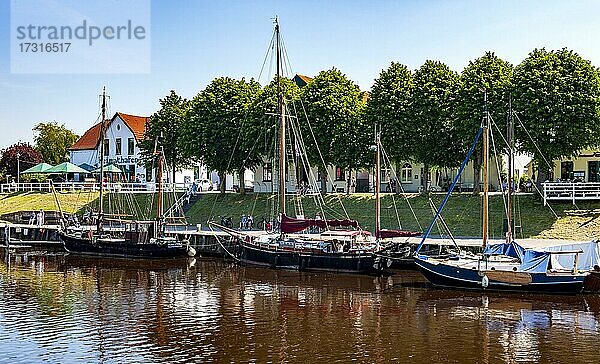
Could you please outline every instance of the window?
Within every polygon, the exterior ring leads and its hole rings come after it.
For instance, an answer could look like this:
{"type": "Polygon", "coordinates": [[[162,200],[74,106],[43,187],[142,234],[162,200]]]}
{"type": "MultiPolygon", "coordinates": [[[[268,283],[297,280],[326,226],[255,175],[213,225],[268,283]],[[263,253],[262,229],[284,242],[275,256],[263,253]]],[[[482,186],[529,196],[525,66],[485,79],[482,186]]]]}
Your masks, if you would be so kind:
{"type": "Polygon", "coordinates": [[[135,147],[134,142],[134,138],[129,138],[128,141],[128,152],[127,154],[131,156],[132,155],[134,155],[134,149],[135,147]]]}
{"type": "Polygon", "coordinates": [[[588,182],[600,182],[600,161],[589,161],[588,164],[588,174],[589,178],[588,182]]]}
{"type": "Polygon", "coordinates": [[[115,141],[115,146],[116,150],[115,154],[117,155],[121,155],[122,153],[122,142],[121,138],[116,138],[115,141]]]}
{"type": "Polygon", "coordinates": [[[104,147],[103,145],[104,151],[104,156],[108,156],[109,154],[110,144],[108,139],[105,139],[104,142],[104,147]]]}
{"type": "Polygon", "coordinates": [[[345,181],[345,173],[344,169],[340,167],[336,167],[335,176],[335,180],[338,181],[345,181]]]}
{"type": "Polygon", "coordinates": [[[390,169],[386,168],[382,168],[380,171],[380,182],[385,183],[389,181],[391,175],[390,173],[390,169]]]}
{"type": "Polygon", "coordinates": [[[272,164],[270,163],[265,163],[263,166],[263,180],[264,182],[268,182],[272,181],[272,164]]]}
{"type": "Polygon", "coordinates": [[[402,166],[401,171],[401,183],[412,183],[412,167],[409,163],[406,163],[402,166]]]}
{"type": "Polygon", "coordinates": [[[573,162],[571,161],[563,161],[565,162],[561,162],[561,177],[560,177],[562,181],[573,180],[573,162]]]}

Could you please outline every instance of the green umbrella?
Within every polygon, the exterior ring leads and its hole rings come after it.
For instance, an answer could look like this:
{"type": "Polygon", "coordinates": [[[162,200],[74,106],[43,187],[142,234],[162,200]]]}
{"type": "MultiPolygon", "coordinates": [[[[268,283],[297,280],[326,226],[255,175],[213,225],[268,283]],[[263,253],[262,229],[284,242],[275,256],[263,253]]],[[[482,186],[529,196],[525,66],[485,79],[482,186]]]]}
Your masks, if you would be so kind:
{"type": "MultiPolygon", "coordinates": [[[[113,164],[108,164],[110,165],[104,166],[103,172],[106,173],[123,173],[117,166],[113,164]]],[[[92,173],[100,173],[100,168],[98,168],[94,170],[93,169],[92,173]]]]}
{"type": "Polygon", "coordinates": [[[95,169],[95,167],[89,164],[85,163],[81,164],[78,166],[84,169],[89,172],[90,172],[95,169]]]}
{"type": "Polygon", "coordinates": [[[47,170],[54,167],[52,165],[45,163],[40,163],[24,171],[20,172],[22,174],[35,174],[46,173],[47,170]]]}
{"type": "Polygon", "coordinates": [[[64,162],[46,170],[44,173],[49,174],[58,174],[77,173],[81,173],[85,174],[89,172],[84,169],[79,167],[78,166],[68,162],[64,162]]]}

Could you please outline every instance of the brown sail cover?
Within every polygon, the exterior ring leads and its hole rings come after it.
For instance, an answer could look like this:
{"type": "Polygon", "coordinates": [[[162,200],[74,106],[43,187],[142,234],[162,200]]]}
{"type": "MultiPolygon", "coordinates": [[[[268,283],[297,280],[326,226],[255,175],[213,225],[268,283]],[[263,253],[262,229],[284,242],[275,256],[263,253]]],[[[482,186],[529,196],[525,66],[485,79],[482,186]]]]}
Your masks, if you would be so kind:
{"type": "Polygon", "coordinates": [[[382,229],[377,232],[377,237],[380,238],[385,238],[404,237],[413,237],[422,235],[422,233],[420,232],[397,230],[382,229]]]}
{"type": "Polygon", "coordinates": [[[318,227],[324,229],[330,227],[351,227],[358,228],[358,222],[354,220],[345,219],[341,220],[335,219],[326,220],[320,219],[298,219],[289,217],[285,215],[282,215],[281,227],[281,231],[285,233],[293,233],[302,231],[310,227],[318,227]]]}

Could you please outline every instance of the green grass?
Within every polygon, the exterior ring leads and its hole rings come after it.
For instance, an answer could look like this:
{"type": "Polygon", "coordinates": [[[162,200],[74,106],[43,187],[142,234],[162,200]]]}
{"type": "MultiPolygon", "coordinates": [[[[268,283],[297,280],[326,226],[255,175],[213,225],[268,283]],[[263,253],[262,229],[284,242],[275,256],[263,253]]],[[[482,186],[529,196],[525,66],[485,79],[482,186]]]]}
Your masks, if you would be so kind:
{"type": "MultiPolygon", "coordinates": [[[[554,203],[552,207],[558,216],[558,218],[533,195],[517,196],[517,225],[522,225],[522,233],[518,229],[518,237],[538,237],[568,239],[585,239],[600,238],[600,202],[580,203],[576,206],[566,203],[554,203]]],[[[250,194],[243,196],[236,194],[204,194],[200,199],[187,213],[188,223],[204,223],[208,220],[219,220],[219,216],[231,216],[237,225],[242,214],[253,214],[255,222],[274,216],[277,210],[277,197],[266,194],[250,194]]],[[[399,228],[396,212],[398,213],[402,229],[413,230],[425,230],[434,215],[426,196],[412,194],[404,196],[386,194],[382,199],[382,228],[399,228]]],[[[452,195],[442,215],[455,236],[481,236],[481,197],[465,193],[452,195]]],[[[327,218],[342,218],[346,216],[341,206],[343,205],[349,217],[357,220],[364,229],[373,231],[375,199],[372,194],[338,195],[326,195],[323,209],[327,218]]],[[[0,196],[0,214],[22,210],[57,210],[52,193],[21,193],[0,196]]],[[[156,201],[147,194],[132,195],[114,194],[106,197],[105,208],[122,211],[134,211],[132,215],[139,220],[155,217],[156,201]]],[[[83,193],[57,193],[64,212],[83,212],[88,207],[97,205],[97,194],[83,193]]],[[[502,196],[493,194],[490,198],[490,233],[492,237],[502,237],[502,227],[504,212],[502,196]]],[[[291,216],[296,214],[295,207],[301,203],[306,217],[314,217],[317,212],[321,213],[313,197],[304,197],[299,200],[289,197],[287,214],[291,216]]],[[[435,194],[431,196],[434,205],[439,206],[443,198],[443,194],[435,194]]],[[[166,195],[164,204],[167,208],[174,200],[174,196],[166,195]]],[[[439,234],[440,230],[436,226],[432,234],[439,234]]]]}
{"type": "MultiPolygon", "coordinates": [[[[578,204],[578,209],[569,203],[557,204],[551,206],[558,216],[557,220],[549,207],[544,207],[542,202],[532,195],[517,196],[516,203],[517,207],[516,222],[523,228],[518,230],[518,237],[542,237],[568,239],[585,239],[600,238],[600,202],[578,204]]],[[[222,195],[206,194],[190,210],[187,215],[188,221],[195,223],[203,223],[210,219],[218,220],[218,216],[231,216],[235,224],[239,223],[241,214],[252,214],[256,223],[263,217],[269,218],[277,207],[276,197],[264,194],[250,194],[246,196],[231,194],[222,195]]],[[[433,218],[433,211],[426,196],[412,194],[407,196],[386,194],[382,199],[382,227],[424,231],[433,218]],[[399,227],[396,210],[400,221],[399,227]]],[[[447,204],[442,215],[454,236],[481,236],[481,221],[482,199],[469,193],[453,195],[447,204]]],[[[342,218],[346,216],[342,209],[342,204],[350,218],[358,220],[362,228],[373,231],[374,225],[375,200],[373,194],[355,194],[353,195],[329,195],[325,197],[324,211],[326,216],[333,218],[342,218]]],[[[492,237],[503,237],[502,229],[504,216],[504,203],[501,195],[491,195],[490,200],[490,233],[492,237]]],[[[305,197],[301,199],[305,217],[314,217],[319,210],[311,197],[305,197]]],[[[295,216],[295,199],[288,198],[287,213],[291,216],[295,216]]],[[[431,196],[435,206],[439,206],[445,195],[435,194],[431,196]]],[[[439,234],[440,230],[435,226],[432,234],[439,234]]]]}

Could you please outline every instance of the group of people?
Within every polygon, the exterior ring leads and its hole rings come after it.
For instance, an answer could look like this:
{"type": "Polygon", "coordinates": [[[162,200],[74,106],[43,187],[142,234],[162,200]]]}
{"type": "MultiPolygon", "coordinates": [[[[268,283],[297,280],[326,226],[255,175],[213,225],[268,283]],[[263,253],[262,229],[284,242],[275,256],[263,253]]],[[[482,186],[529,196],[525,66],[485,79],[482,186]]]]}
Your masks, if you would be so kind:
{"type": "Polygon", "coordinates": [[[44,225],[45,221],[45,212],[41,209],[36,213],[37,212],[32,212],[29,219],[29,225],[36,225],[40,227],[44,225]]]}
{"type": "Polygon", "coordinates": [[[254,220],[252,215],[248,214],[248,215],[243,214],[241,217],[240,222],[239,229],[242,230],[249,230],[253,229],[254,220]]]}

